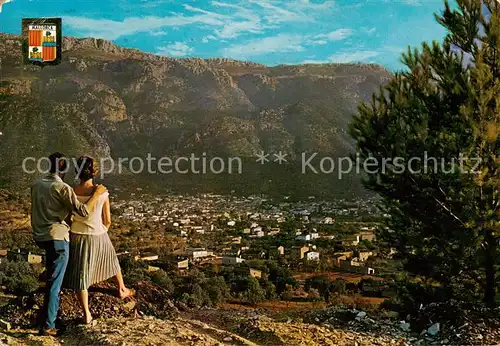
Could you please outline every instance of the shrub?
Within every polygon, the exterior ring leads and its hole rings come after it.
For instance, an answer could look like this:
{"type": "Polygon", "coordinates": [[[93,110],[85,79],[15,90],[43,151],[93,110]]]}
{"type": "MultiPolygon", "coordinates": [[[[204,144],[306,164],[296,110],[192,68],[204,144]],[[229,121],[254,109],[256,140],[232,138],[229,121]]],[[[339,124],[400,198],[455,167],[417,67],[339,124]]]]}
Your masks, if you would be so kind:
{"type": "Polygon", "coordinates": [[[150,277],[152,282],[157,285],[168,290],[169,292],[173,292],[175,288],[175,287],[172,280],[169,276],[164,270],[161,269],[154,272],[150,273],[150,277]]]}
{"type": "Polygon", "coordinates": [[[138,268],[136,268],[129,271],[128,271],[126,275],[124,275],[124,279],[127,284],[133,285],[139,282],[144,281],[148,279],[147,273],[144,269],[138,268]]]}
{"type": "Polygon", "coordinates": [[[126,283],[133,285],[133,284],[150,279],[146,270],[148,265],[143,262],[134,261],[136,260],[130,256],[125,256],[120,259],[120,264],[123,276],[126,283]]]}
{"type": "Polygon", "coordinates": [[[242,297],[246,302],[250,304],[255,306],[256,304],[265,300],[266,296],[266,292],[260,287],[259,283],[255,278],[251,277],[248,281],[247,289],[243,292],[242,297]]]}
{"type": "Polygon", "coordinates": [[[278,297],[276,292],[276,288],[274,284],[266,279],[265,278],[261,278],[259,281],[259,283],[261,287],[265,292],[266,296],[266,299],[270,300],[274,300],[278,297]]]}
{"type": "Polygon", "coordinates": [[[322,300],[322,298],[318,290],[313,288],[309,290],[308,295],[308,299],[311,301],[318,301],[322,300]]]}
{"type": "Polygon", "coordinates": [[[15,294],[24,295],[32,293],[39,288],[39,281],[36,273],[29,263],[23,261],[17,262],[7,261],[0,264],[0,285],[5,286],[9,292],[11,292],[15,294]]]}
{"type": "Polygon", "coordinates": [[[347,286],[345,281],[339,278],[337,278],[337,279],[331,282],[328,288],[329,293],[344,294],[347,292],[347,286]]]}
{"type": "Polygon", "coordinates": [[[203,284],[204,290],[208,295],[212,305],[216,306],[225,302],[230,296],[230,290],[223,277],[217,276],[219,277],[214,277],[209,279],[203,284]]]}
{"type": "Polygon", "coordinates": [[[314,276],[306,279],[305,282],[305,287],[306,291],[310,291],[312,289],[316,289],[319,293],[320,295],[324,296],[326,293],[330,285],[330,281],[329,281],[328,277],[319,275],[321,276],[314,276]]]}

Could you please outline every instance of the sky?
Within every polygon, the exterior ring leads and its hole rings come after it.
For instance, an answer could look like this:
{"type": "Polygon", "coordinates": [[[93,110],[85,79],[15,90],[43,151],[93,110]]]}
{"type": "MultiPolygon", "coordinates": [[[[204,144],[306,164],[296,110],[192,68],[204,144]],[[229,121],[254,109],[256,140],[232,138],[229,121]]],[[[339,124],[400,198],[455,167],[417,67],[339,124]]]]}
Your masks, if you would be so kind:
{"type": "Polygon", "coordinates": [[[404,68],[400,61],[401,54],[408,46],[417,47],[424,41],[442,40],[446,32],[435,20],[433,13],[439,13],[444,6],[442,0],[216,0],[85,0],[11,0],[2,6],[0,17],[0,32],[21,34],[21,18],[46,17],[61,17],[63,22],[63,35],[79,37],[95,37],[113,41],[119,45],[157,54],[178,57],[199,57],[204,58],[223,57],[256,62],[271,66],[282,64],[363,62],[380,64],[391,70],[404,68]]]}

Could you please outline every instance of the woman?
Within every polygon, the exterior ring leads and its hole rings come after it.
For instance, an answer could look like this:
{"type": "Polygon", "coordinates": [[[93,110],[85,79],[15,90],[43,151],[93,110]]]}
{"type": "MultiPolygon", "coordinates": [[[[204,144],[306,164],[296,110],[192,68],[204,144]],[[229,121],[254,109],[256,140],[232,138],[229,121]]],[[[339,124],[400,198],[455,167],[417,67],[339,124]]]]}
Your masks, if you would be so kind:
{"type": "MultiPolygon", "coordinates": [[[[114,277],[118,287],[118,296],[123,299],[131,296],[135,293],[125,286],[117,256],[108,234],[108,230],[111,224],[109,194],[107,192],[100,196],[98,201],[87,217],[74,215],[71,227],[70,256],[66,278],[67,286],[78,291],[77,295],[84,312],[84,321],[87,325],[92,322],[92,316],[89,309],[88,298],[88,288],[92,285],[114,277]]],[[[88,156],[78,158],[76,172],[80,182],[74,189],[79,200],[83,202],[90,198],[95,188],[93,180],[98,171],[97,166],[92,158],[88,156]]]]}

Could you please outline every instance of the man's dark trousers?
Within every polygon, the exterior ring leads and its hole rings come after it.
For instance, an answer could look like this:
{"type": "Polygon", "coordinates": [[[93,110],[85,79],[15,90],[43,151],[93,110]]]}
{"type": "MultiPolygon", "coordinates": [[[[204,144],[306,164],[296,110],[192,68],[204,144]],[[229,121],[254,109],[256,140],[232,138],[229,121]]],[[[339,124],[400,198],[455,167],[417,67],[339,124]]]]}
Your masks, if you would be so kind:
{"type": "Polygon", "coordinates": [[[46,258],[45,263],[47,275],[47,282],[43,308],[41,313],[41,322],[43,326],[42,329],[50,329],[55,328],[55,323],[59,309],[60,293],[69,258],[69,242],[62,240],[53,240],[49,241],[37,242],[37,245],[46,252],[46,258]]]}

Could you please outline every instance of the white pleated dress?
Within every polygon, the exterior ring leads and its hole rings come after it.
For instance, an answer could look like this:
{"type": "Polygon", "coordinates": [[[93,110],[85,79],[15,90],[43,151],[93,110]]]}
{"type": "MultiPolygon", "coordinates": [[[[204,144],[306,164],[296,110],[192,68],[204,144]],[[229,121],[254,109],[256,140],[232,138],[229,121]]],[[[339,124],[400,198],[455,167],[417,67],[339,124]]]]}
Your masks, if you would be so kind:
{"type": "MultiPolygon", "coordinates": [[[[94,208],[87,217],[82,217],[78,215],[74,215],[70,236],[70,256],[67,271],[65,277],[65,286],[72,289],[79,290],[85,290],[94,284],[104,281],[116,275],[120,272],[120,265],[114,248],[109,237],[108,232],[102,221],[102,211],[104,203],[108,199],[109,195],[107,192],[100,196],[94,208]]],[[[88,196],[78,196],[79,200],[84,204],[90,197],[88,196]]]]}

